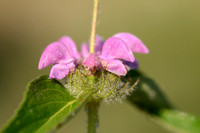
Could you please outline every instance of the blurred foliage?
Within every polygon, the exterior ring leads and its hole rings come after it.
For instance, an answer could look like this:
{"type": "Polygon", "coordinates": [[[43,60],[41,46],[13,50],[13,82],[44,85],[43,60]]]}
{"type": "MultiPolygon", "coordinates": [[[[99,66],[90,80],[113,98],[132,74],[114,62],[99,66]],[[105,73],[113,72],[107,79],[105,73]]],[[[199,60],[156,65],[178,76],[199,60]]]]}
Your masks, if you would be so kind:
{"type": "Polygon", "coordinates": [[[140,79],[140,81],[134,90],[127,98],[132,104],[137,106],[137,107],[143,111],[152,115],[159,115],[160,111],[167,109],[173,109],[173,107],[172,105],[163,93],[161,92],[160,88],[151,78],[147,77],[139,72],[140,71],[129,71],[128,75],[127,76],[138,78],[140,79]]]}
{"type": "Polygon", "coordinates": [[[166,129],[174,132],[195,133],[199,133],[200,131],[200,119],[196,116],[177,110],[169,101],[161,90],[159,86],[150,78],[142,74],[141,72],[137,71],[128,71],[130,72],[127,74],[127,78],[129,76],[137,78],[140,78],[140,81],[136,88],[132,92],[127,98],[128,101],[133,105],[134,105],[140,109],[140,110],[145,112],[155,119],[159,125],[163,125],[166,129]]]}

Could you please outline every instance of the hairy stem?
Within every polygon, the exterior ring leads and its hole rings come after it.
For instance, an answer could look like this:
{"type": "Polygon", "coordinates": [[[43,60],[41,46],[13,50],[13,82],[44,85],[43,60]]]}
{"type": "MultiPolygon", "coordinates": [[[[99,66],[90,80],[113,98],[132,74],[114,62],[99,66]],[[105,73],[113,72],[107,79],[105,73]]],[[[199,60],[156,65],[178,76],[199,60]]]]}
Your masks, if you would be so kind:
{"type": "Polygon", "coordinates": [[[98,126],[99,121],[98,116],[98,111],[100,103],[93,100],[89,101],[86,105],[86,110],[88,117],[88,133],[96,133],[96,130],[98,126]]]}
{"type": "Polygon", "coordinates": [[[96,27],[97,22],[98,10],[99,0],[94,0],[93,15],[92,24],[91,29],[90,44],[90,53],[94,53],[95,41],[96,27]]]}

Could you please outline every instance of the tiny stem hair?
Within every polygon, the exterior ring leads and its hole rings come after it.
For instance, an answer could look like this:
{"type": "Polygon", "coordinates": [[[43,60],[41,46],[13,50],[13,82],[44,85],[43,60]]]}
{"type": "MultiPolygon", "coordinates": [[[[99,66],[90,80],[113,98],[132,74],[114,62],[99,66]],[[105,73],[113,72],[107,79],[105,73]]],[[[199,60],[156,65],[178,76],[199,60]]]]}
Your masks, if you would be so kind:
{"type": "Polygon", "coordinates": [[[96,28],[97,20],[98,12],[99,0],[94,0],[93,15],[91,28],[90,43],[90,53],[94,53],[95,42],[96,28]]]}

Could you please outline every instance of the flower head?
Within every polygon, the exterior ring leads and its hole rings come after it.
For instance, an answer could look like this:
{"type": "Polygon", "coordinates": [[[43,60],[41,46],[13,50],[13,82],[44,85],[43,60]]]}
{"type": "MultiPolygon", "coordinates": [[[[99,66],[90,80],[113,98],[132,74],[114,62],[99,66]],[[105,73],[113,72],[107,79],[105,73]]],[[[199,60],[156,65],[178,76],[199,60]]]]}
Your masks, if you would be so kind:
{"type": "Polygon", "coordinates": [[[82,50],[81,55],[77,50],[76,46],[74,42],[71,38],[66,36],[62,37],[56,42],[54,42],[47,46],[42,55],[39,64],[38,68],[43,69],[49,65],[53,64],[49,77],[50,78],[62,79],[70,72],[74,71],[79,64],[83,64],[86,70],[90,74],[94,74],[97,69],[105,69],[110,72],[116,74],[120,76],[125,76],[130,69],[137,69],[138,65],[138,62],[133,55],[133,52],[138,53],[142,53],[146,54],[149,53],[148,48],[144,45],[140,39],[133,35],[129,33],[118,33],[104,41],[102,37],[98,35],[96,36],[95,41],[96,42],[95,47],[94,53],[89,53],[89,48],[87,43],[83,43],[81,49],[82,50]]]}

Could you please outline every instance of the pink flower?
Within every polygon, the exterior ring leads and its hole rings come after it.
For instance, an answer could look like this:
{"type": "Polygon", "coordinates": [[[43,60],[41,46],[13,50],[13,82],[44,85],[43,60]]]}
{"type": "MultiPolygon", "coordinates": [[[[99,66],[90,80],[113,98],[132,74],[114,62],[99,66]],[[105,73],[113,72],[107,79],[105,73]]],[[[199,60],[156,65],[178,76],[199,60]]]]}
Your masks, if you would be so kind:
{"type": "Polygon", "coordinates": [[[120,76],[125,76],[127,72],[127,71],[122,61],[120,61],[120,59],[131,62],[134,62],[135,60],[135,59],[130,49],[126,43],[122,40],[116,37],[112,37],[107,40],[106,41],[103,46],[101,55],[99,55],[99,57],[102,63],[104,68],[107,70],[120,76]]]}
{"type": "Polygon", "coordinates": [[[97,69],[105,69],[110,72],[111,72],[120,76],[125,76],[130,69],[137,69],[138,65],[138,61],[133,57],[133,52],[138,53],[142,53],[146,54],[149,53],[148,48],[144,45],[140,39],[133,35],[129,33],[119,33],[109,38],[104,42],[103,38],[97,35],[95,39],[95,52],[90,54],[88,45],[85,43],[83,43],[81,48],[82,50],[81,55],[77,50],[76,46],[73,40],[69,37],[65,36],[61,38],[56,42],[54,42],[47,46],[42,55],[39,64],[38,69],[42,69],[52,64],[53,64],[50,73],[49,78],[53,78],[60,79],[64,78],[68,73],[75,70],[76,65],[83,64],[88,74],[94,74],[97,69]]]}
{"type": "Polygon", "coordinates": [[[78,52],[75,44],[71,38],[64,36],[66,37],[62,37],[58,42],[54,42],[47,46],[42,55],[40,59],[38,69],[42,69],[52,64],[54,64],[50,72],[49,78],[53,78],[60,79],[64,78],[68,73],[74,69],[78,59],[80,58],[80,54],[78,52]]]}
{"type": "MultiPolygon", "coordinates": [[[[137,69],[139,65],[137,60],[135,60],[135,59],[132,52],[139,53],[145,53],[145,54],[149,53],[149,52],[148,48],[144,45],[140,39],[133,35],[129,33],[118,33],[106,40],[104,44],[103,42],[104,42],[100,36],[96,36],[96,41],[95,50],[96,54],[93,56],[96,56],[95,61],[97,62],[99,58],[99,61],[102,63],[97,63],[107,70],[120,76],[124,76],[126,75],[128,70],[133,69],[137,69]]],[[[87,58],[89,54],[89,49],[86,43],[85,42],[82,46],[82,54],[84,58],[87,58]]],[[[84,63],[84,65],[87,65],[87,63],[84,63]]]]}

